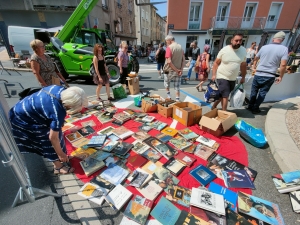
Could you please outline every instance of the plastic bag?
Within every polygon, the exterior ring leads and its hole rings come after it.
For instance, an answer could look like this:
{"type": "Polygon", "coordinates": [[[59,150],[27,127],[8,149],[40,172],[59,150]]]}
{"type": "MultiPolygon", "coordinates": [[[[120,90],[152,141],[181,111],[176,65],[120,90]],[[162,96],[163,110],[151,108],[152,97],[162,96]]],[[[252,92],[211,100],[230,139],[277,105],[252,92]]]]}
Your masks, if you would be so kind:
{"type": "Polygon", "coordinates": [[[260,148],[264,147],[266,145],[267,141],[267,140],[262,130],[251,125],[242,120],[238,120],[235,124],[235,128],[239,131],[240,136],[247,140],[250,143],[254,146],[260,148]]]}
{"type": "Polygon", "coordinates": [[[215,82],[211,81],[207,86],[207,88],[204,94],[204,96],[205,102],[210,103],[216,101],[220,98],[220,96],[217,84],[215,82]]]}
{"type": "Polygon", "coordinates": [[[243,84],[237,84],[233,91],[232,91],[230,99],[230,107],[236,108],[240,108],[242,107],[245,100],[246,95],[246,91],[244,89],[243,84]]]}
{"type": "Polygon", "coordinates": [[[127,98],[127,95],[125,90],[121,84],[117,84],[112,87],[113,93],[115,99],[120,99],[127,98]]]}

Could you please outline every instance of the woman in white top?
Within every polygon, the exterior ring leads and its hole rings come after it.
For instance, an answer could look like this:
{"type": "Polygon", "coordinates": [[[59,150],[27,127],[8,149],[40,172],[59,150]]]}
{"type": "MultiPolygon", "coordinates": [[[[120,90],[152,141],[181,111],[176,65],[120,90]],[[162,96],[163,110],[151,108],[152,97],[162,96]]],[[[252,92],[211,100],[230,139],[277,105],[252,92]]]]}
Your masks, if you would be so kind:
{"type": "Polygon", "coordinates": [[[246,53],[247,51],[246,59],[247,57],[246,62],[249,67],[250,65],[253,60],[256,53],[256,42],[252,42],[251,47],[247,49],[246,53]]]}

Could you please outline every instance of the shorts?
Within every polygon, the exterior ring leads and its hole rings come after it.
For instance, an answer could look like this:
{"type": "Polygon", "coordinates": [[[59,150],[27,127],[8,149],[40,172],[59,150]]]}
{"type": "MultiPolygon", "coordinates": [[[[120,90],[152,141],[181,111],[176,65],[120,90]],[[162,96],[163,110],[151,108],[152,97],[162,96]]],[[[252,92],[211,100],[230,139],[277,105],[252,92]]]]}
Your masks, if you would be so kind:
{"type": "Polygon", "coordinates": [[[220,97],[224,98],[228,98],[231,92],[235,87],[236,81],[232,81],[223,79],[217,79],[218,88],[220,93],[220,97]]]}
{"type": "Polygon", "coordinates": [[[172,79],[174,83],[174,89],[179,92],[180,88],[179,89],[181,81],[181,76],[177,76],[179,75],[174,71],[170,71],[168,74],[164,74],[164,84],[165,88],[169,88],[170,87],[170,83],[172,79]]]}
{"type": "Polygon", "coordinates": [[[163,69],[164,63],[157,63],[157,70],[159,71],[163,69]]]}
{"type": "Polygon", "coordinates": [[[246,61],[247,64],[251,63],[252,59],[251,58],[247,58],[246,61]]]}

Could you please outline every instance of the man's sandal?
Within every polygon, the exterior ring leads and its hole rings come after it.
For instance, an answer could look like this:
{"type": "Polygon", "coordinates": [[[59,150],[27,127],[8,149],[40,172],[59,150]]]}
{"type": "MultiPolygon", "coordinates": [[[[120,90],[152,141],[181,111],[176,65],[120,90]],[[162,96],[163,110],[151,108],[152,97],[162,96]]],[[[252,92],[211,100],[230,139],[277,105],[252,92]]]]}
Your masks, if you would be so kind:
{"type": "Polygon", "coordinates": [[[69,166],[64,165],[59,168],[54,168],[54,174],[57,175],[61,175],[73,173],[75,170],[73,167],[69,167],[69,166]],[[63,171],[60,170],[64,168],[67,168],[67,172],[63,171]]]}

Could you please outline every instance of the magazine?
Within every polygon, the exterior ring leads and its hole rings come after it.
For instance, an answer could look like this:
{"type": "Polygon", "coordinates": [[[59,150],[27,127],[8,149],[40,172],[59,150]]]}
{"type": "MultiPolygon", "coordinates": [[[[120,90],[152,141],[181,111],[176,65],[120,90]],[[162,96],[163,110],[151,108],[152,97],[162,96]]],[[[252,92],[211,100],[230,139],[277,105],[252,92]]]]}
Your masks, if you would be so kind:
{"type": "Polygon", "coordinates": [[[168,159],[174,156],[177,152],[177,151],[167,144],[164,143],[157,139],[158,138],[152,137],[146,138],[143,142],[152,148],[156,150],[162,154],[166,159],[168,159]]]}

